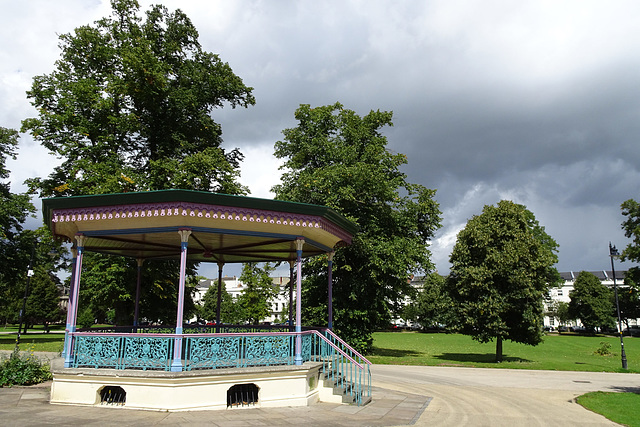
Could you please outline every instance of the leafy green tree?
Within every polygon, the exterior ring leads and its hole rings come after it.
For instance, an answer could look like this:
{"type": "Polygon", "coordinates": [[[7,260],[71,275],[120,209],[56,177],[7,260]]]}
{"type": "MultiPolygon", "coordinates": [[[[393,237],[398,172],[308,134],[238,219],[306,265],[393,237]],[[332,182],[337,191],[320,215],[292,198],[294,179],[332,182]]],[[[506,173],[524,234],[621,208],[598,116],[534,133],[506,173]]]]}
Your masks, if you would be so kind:
{"type": "MultiPolygon", "coordinates": [[[[312,108],[308,105],[301,105],[296,112],[297,126],[283,131],[284,139],[275,144],[275,157],[284,160],[281,182],[273,188],[277,199],[323,205],[328,206],[358,225],[360,229],[350,246],[337,248],[334,258],[333,285],[334,329],[351,345],[362,351],[371,349],[373,331],[388,324],[391,310],[399,310],[405,296],[412,292],[407,280],[412,273],[427,272],[433,268],[427,247],[440,223],[440,210],[434,198],[435,192],[420,185],[409,183],[399,168],[408,162],[405,155],[391,152],[387,147],[387,139],[382,133],[382,128],[392,125],[392,112],[372,111],[363,117],[337,103],[332,105],[312,108]]],[[[327,257],[317,257],[304,263],[305,282],[302,296],[303,318],[306,324],[327,325],[327,257]]]]}
{"type": "Polygon", "coordinates": [[[621,204],[622,213],[626,218],[621,225],[626,237],[632,239],[622,253],[622,260],[630,260],[636,262],[640,262],[640,205],[637,201],[630,199],[621,204]]]}
{"type": "Polygon", "coordinates": [[[35,77],[28,96],[38,111],[38,117],[24,120],[22,130],[31,132],[34,138],[63,161],[47,179],[31,179],[32,187],[39,189],[43,196],[76,195],[182,188],[236,194],[246,193],[246,189],[237,182],[239,162],[243,159],[237,148],[228,152],[221,147],[221,127],[211,117],[211,112],[227,103],[234,107],[255,104],[251,88],[246,86],[217,55],[204,51],[199,44],[197,31],[187,16],[179,10],[171,12],[159,4],[148,10],[145,21],[137,15],[140,7],[137,0],[112,0],[112,15],[89,25],[78,27],[73,33],[60,35],[61,56],[53,73],[35,77]]]}
{"type": "MultiPolygon", "coordinates": [[[[28,96],[37,110],[37,117],[24,120],[22,128],[63,161],[48,177],[29,180],[30,187],[45,197],[126,192],[176,188],[211,191],[232,194],[245,194],[248,190],[238,182],[239,164],[243,156],[237,149],[229,151],[222,148],[221,127],[212,117],[213,111],[225,105],[246,107],[255,103],[252,91],[217,55],[204,51],[199,44],[197,31],[187,16],[179,10],[172,12],[159,5],[151,7],[144,19],[138,16],[140,7],[137,0],[111,0],[112,15],[94,23],[76,28],[74,32],[60,36],[61,55],[52,73],[35,77],[28,96]]],[[[95,316],[104,319],[109,308],[115,309],[115,321],[129,323],[133,309],[136,263],[130,260],[119,260],[86,254],[87,269],[83,269],[83,297],[95,316]]],[[[148,280],[144,282],[141,316],[168,322],[175,313],[178,263],[148,261],[144,268],[148,280]]],[[[187,297],[185,316],[190,303],[187,297]]]]}
{"type": "Polygon", "coordinates": [[[426,328],[443,325],[451,325],[456,323],[455,318],[455,313],[451,308],[453,303],[446,289],[446,278],[436,273],[432,273],[425,276],[423,285],[414,300],[406,306],[403,312],[405,319],[416,321],[424,328],[426,328]]]}
{"type": "Polygon", "coordinates": [[[636,267],[632,267],[626,273],[624,281],[624,286],[618,286],[618,291],[621,320],[625,323],[627,328],[629,328],[629,320],[640,318],[640,268],[636,267]]]}
{"type": "Polygon", "coordinates": [[[33,325],[38,324],[42,324],[48,333],[48,325],[61,319],[62,312],[59,305],[60,299],[60,288],[56,285],[57,278],[49,273],[44,266],[37,266],[34,270],[34,275],[31,281],[31,289],[26,304],[26,314],[29,324],[33,325]]]}
{"type": "MultiPolygon", "coordinates": [[[[92,253],[85,253],[83,261],[82,283],[80,289],[80,308],[89,307],[92,314],[99,322],[113,322],[118,325],[132,325],[135,306],[137,275],[137,264],[135,260],[92,253]],[[114,310],[112,315],[108,316],[109,310],[114,310]]],[[[139,315],[141,319],[167,324],[175,324],[177,307],[179,272],[175,262],[169,261],[144,262],[142,270],[139,315]]],[[[184,308],[184,319],[190,319],[195,312],[195,304],[192,298],[192,283],[188,282],[185,289],[184,308]]],[[[196,274],[193,266],[188,265],[187,274],[191,276],[196,274]]]]}
{"type": "Polygon", "coordinates": [[[8,159],[17,159],[18,131],[0,127],[0,260],[0,318],[4,321],[17,322],[22,304],[30,256],[35,243],[36,233],[30,230],[24,230],[24,224],[28,216],[35,211],[28,194],[16,194],[11,192],[9,179],[10,173],[6,163],[8,159]]]}
{"type": "MultiPolygon", "coordinates": [[[[637,263],[640,262],[640,204],[633,199],[629,199],[622,204],[622,213],[627,219],[621,224],[626,237],[632,239],[622,253],[622,260],[629,260],[637,263]]],[[[629,287],[626,289],[619,288],[619,296],[621,316],[625,321],[628,328],[628,319],[632,319],[640,317],[640,268],[636,267],[632,267],[627,272],[624,283],[629,287]]]]}
{"type": "Polygon", "coordinates": [[[506,340],[531,345],[538,345],[543,339],[542,331],[544,311],[543,299],[549,288],[559,281],[559,274],[553,266],[557,261],[556,253],[558,245],[541,227],[533,214],[524,206],[503,199],[496,206],[490,205],[485,206],[482,213],[471,218],[464,229],[460,231],[450,259],[452,266],[447,285],[457,311],[460,330],[480,342],[496,341],[496,362],[502,362],[502,341],[506,340]]]}
{"type": "MultiPolygon", "coordinates": [[[[569,304],[563,301],[552,300],[548,302],[547,310],[547,314],[550,318],[554,318],[558,320],[558,326],[564,326],[572,319],[569,310],[569,304]]],[[[559,328],[558,331],[560,333],[562,332],[559,328]]]]}
{"type": "MultiPolygon", "coordinates": [[[[226,290],[224,284],[221,291],[220,319],[221,323],[230,324],[239,324],[246,316],[243,312],[243,308],[237,298],[235,298],[226,290]]],[[[209,321],[214,321],[217,317],[217,283],[213,283],[209,288],[203,297],[204,304],[203,306],[202,317],[209,321]]]]}
{"type": "Polygon", "coordinates": [[[242,293],[238,296],[238,302],[242,308],[243,321],[246,321],[252,324],[257,324],[267,317],[271,315],[271,308],[273,299],[277,296],[278,289],[273,283],[270,275],[274,268],[268,263],[261,267],[256,263],[245,263],[239,280],[246,286],[242,293]]]}
{"type": "Polygon", "coordinates": [[[579,273],[574,284],[574,289],[570,293],[569,313],[572,317],[580,320],[584,327],[589,331],[595,331],[595,327],[611,327],[615,325],[613,300],[613,296],[611,290],[601,283],[597,276],[585,271],[579,273]]]}

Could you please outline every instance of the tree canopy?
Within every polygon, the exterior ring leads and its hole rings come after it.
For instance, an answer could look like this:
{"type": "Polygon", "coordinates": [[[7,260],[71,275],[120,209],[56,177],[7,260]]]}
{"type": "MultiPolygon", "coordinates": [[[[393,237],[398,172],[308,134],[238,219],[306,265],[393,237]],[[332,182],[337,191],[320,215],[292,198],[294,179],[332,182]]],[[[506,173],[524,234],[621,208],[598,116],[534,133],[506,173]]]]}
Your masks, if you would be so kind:
{"type": "Polygon", "coordinates": [[[559,274],[553,266],[557,261],[557,245],[526,207],[503,199],[496,206],[490,205],[485,206],[482,213],[471,218],[458,236],[450,258],[452,265],[447,284],[451,296],[455,302],[461,331],[479,342],[488,342],[496,340],[496,361],[502,361],[502,341],[506,340],[533,345],[541,343],[544,312],[543,299],[549,288],[559,281],[559,274]]]}
{"type": "Polygon", "coordinates": [[[271,315],[271,305],[279,290],[274,284],[270,276],[274,269],[268,262],[262,267],[258,266],[257,263],[244,263],[240,280],[246,287],[236,300],[241,307],[242,320],[253,324],[257,324],[265,318],[271,315]]]}
{"type": "Polygon", "coordinates": [[[63,161],[48,178],[30,180],[31,186],[39,190],[43,196],[78,195],[175,188],[213,191],[231,194],[244,194],[247,190],[237,182],[239,164],[243,155],[236,149],[227,151],[221,147],[221,127],[210,117],[213,110],[227,104],[233,107],[255,104],[252,92],[219,56],[203,50],[198,41],[198,32],[185,14],[179,10],[171,12],[159,4],[150,8],[144,20],[138,16],[140,7],[137,0],[112,0],[112,15],[94,23],[76,28],[74,33],[60,35],[61,56],[51,74],[36,76],[28,95],[38,112],[38,117],[23,120],[23,128],[63,161]]]}
{"type": "Polygon", "coordinates": [[[569,313],[574,319],[579,319],[585,328],[590,331],[594,331],[598,327],[612,327],[615,323],[614,314],[613,297],[611,290],[601,283],[597,276],[585,271],[581,271],[575,281],[574,288],[570,293],[569,313]]]}
{"type": "MultiPolygon", "coordinates": [[[[37,116],[24,120],[22,128],[63,161],[48,177],[28,180],[30,187],[45,197],[112,193],[180,188],[234,194],[246,194],[248,190],[237,181],[242,154],[237,150],[222,149],[221,127],[212,117],[213,111],[225,105],[245,107],[256,103],[251,90],[218,55],[203,50],[198,40],[198,32],[186,15],[180,10],[170,12],[161,5],[152,6],[143,18],[139,16],[140,6],[137,0],[111,0],[112,12],[110,16],[60,36],[61,55],[50,74],[36,76],[27,94],[37,110],[37,116]]],[[[115,322],[129,322],[133,311],[136,263],[131,260],[104,260],[100,255],[86,254],[81,301],[90,305],[96,317],[104,318],[110,310],[115,309],[115,322]]],[[[145,264],[144,299],[141,306],[141,316],[168,322],[172,307],[174,316],[178,273],[177,262],[149,262],[145,264]],[[167,297],[174,303],[165,304],[167,297]]],[[[192,303],[187,293],[185,314],[192,303]]]]}
{"type": "MultiPolygon", "coordinates": [[[[351,344],[362,350],[370,349],[373,330],[387,325],[390,320],[390,309],[399,307],[404,297],[410,292],[409,277],[413,273],[430,271],[433,266],[430,260],[429,241],[440,224],[440,210],[434,198],[435,191],[409,182],[399,168],[408,162],[406,156],[389,150],[382,128],[392,125],[392,112],[372,111],[363,117],[337,103],[314,108],[302,104],[295,113],[298,125],[283,131],[284,139],[275,143],[275,156],[284,160],[282,182],[274,187],[276,199],[325,205],[335,210],[358,225],[360,229],[350,246],[337,249],[334,257],[333,286],[334,328],[351,344]]],[[[302,305],[305,322],[320,325],[327,325],[327,256],[305,261],[304,270],[305,280],[302,305]]]]}
{"type": "Polygon", "coordinates": [[[13,321],[17,319],[24,291],[25,281],[31,253],[35,243],[35,232],[28,230],[24,230],[24,224],[28,216],[35,211],[28,194],[18,194],[11,192],[10,184],[7,180],[10,175],[10,171],[7,167],[7,159],[16,159],[18,143],[18,132],[12,129],[0,127],[0,260],[0,319],[7,321],[13,321]]]}
{"type": "Polygon", "coordinates": [[[416,297],[403,310],[403,317],[406,319],[416,321],[425,329],[435,327],[435,328],[452,325],[456,324],[455,313],[452,309],[452,301],[446,289],[446,278],[436,273],[432,273],[425,276],[423,285],[418,291],[416,297]]]}

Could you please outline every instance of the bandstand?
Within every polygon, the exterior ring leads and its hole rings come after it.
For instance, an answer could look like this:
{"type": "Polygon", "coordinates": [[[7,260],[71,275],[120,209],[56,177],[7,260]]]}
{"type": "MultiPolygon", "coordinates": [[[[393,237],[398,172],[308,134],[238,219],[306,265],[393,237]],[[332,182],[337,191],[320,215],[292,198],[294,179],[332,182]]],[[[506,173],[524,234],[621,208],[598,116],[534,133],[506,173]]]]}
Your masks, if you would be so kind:
{"type": "MultiPolygon", "coordinates": [[[[106,405],[140,409],[167,410],[221,409],[248,406],[297,406],[326,401],[366,404],[371,396],[371,379],[368,361],[332,332],[332,257],[335,246],[350,244],[357,227],[332,210],[322,206],[186,190],[164,190],[144,192],[52,198],[43,200],[44,217],[53,234],[72,243],[73,263],[63,356],[64,368],[54,370],[51,404],[106,405]],[[287,327],[263,330],[245,326],[220,325],[219,305],[216,325],[209,327],[184,327],[185,270],[188,261],[217,263],[221,280],[223,266],[227,263],[289,261],[296,285],[295,329],[287,327]],[[76,329],[83,254],[88,251],[137,259],[138,275],[133,325],[125,328],[84,331],[76,329]],[[141,290],[145,285],[141,279],[146,260],[180,259],[176,320],[175,326],[150,327],[139,325],[139,306],[141,290]],[[301,259],[328,254],[328,328],[303,327],[301,323],[301,259]]],[[[221,290],[218,280],[218,305],[221,290]]]]}

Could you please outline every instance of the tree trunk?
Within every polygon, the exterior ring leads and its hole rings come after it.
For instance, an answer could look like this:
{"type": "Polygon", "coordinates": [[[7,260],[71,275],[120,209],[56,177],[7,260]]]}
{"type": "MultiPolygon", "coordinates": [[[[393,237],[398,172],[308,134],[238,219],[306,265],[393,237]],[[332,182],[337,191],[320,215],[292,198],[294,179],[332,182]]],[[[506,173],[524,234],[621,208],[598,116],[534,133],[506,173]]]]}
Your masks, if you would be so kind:
{"type": "Polygon", "coordinates": [[[496,349],[496,363],[501,363],[502,361],[502,338],[500,337],[497,338],[496,349]]]}

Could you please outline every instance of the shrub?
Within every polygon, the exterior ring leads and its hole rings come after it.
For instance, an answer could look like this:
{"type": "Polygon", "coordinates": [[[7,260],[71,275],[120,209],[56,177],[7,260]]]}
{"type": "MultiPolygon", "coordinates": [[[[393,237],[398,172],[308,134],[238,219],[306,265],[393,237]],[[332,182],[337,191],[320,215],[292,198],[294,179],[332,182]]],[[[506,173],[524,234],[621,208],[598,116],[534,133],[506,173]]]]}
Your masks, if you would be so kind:
{"type": "Polygon", "coordinates": [[[48,380],[52,378],[49,365],[48,363],[42,363],[34,354],[33,350],[30,350],[29,353],[20,353],[18,345],[8,359],[4,358],[0,364],[0,387],[19,385],[28,385],[37,384],[48,380]]]}
{"type": "Polygon", "coordinates": [[[594,353],[599,355],[604,356],[612,355],[611,348],[611,344],[603,341],[604,342],[600,342],[600,348],[596,349],[594,353]]]}

